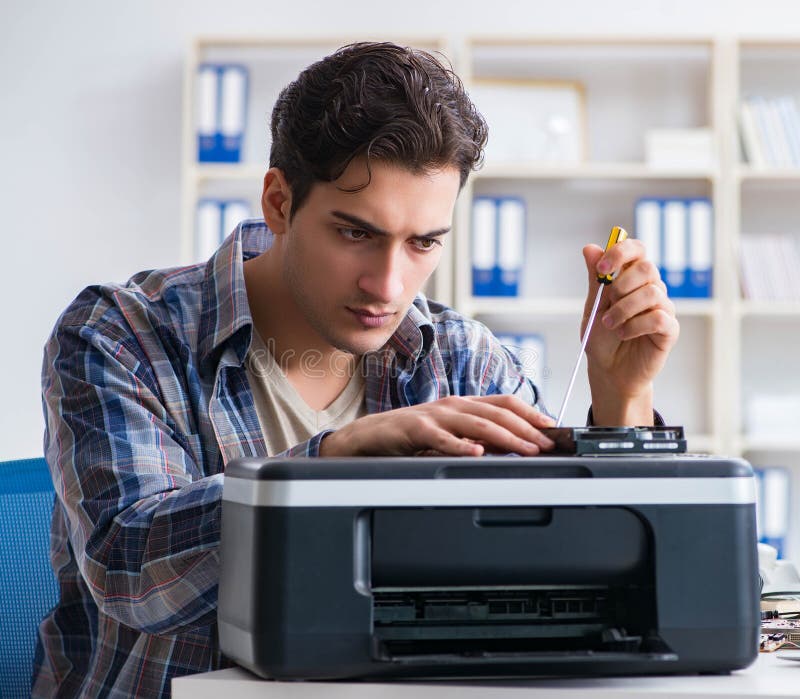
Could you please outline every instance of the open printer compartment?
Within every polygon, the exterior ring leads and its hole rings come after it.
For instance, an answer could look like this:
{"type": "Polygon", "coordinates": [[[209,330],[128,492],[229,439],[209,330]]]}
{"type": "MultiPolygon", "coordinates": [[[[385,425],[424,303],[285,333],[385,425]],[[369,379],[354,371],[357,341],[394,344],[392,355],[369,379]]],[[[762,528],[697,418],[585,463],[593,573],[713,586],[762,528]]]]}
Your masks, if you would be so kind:
{"type": "Polygon", "coordinates": [[[406,509],[379,509],[371,512],[371,587],[374,656],[382,660],[423,662],[434,656],[446,662],[461,658],[495,658],[545,652],[660,653],[671,652],[656,635],[656,610],[650,536],[644,523],[633,513],[621,508],[558,507],[554,508],[435,508],[416,512],[406,509]]]}
{"type": "Polygon", "coordinates": [[[506,460],[388,459],[368,460],[243,460],[228,466],[223,501],[219,627],[222,652],[258,674],[281,679],[348,678],[374,676],[453,677],[724,672],[748,665],[756,657],[759,626],[755,526],[751,470],[744,461],[678,456],[641,459],[559,457],[506,460]]]}

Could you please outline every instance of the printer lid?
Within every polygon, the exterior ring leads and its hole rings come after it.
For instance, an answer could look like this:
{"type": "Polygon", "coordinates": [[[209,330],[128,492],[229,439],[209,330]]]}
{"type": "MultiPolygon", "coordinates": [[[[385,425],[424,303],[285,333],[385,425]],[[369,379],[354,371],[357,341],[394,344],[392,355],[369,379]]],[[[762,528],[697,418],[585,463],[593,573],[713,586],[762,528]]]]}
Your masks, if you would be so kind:
{"type": "Polygon", "coordinates": [[[751,504],[755,502],[755,485],[751,466],[741,459],[699,455],[664,455],[600,457],[592,456],[542,456],[426,457],[244,458],[232,460],[226,467],[223,500],[255,506],[288,507],[495,506],[635,505],[654,504],[751,504]]]}

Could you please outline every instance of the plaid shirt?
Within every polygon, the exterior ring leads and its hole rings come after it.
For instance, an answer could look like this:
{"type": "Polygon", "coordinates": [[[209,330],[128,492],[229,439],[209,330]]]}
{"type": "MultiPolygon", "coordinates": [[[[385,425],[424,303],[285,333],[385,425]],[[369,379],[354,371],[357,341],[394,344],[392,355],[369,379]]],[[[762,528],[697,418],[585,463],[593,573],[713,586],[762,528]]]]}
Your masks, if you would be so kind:
{"type": "MultiPolygon", "coordinates": [[[[117,696],[168,697],[171,677],[223,668],[230,664],[219,651],[216,628],[221,500],[225,463],[239,456],[265,456],[265,445],[243,363],[251,342],[252,322],[243,275],[243,262],[268,248],[272,237],[262,221],[242,223],[206,264],[140,273],[123,285],[92,286],[83,291],[62,315],[46,345],[43,368],[43,401],[46,424],[45,452],[57,494],[52,523],[51,557],[60,585],[60,602],[40,625],[33,695],[71,697],[117,696]]],[[[538,395],[516,359],[504,349],[484,326],[419,296],[386,346],[366,358],[365,406],[370,413],[431,401],[451,395],[514,393],[534,404],[538,395]]],[[[287,451],[289,455],[317,456],[323,432],[287,451]]]]}

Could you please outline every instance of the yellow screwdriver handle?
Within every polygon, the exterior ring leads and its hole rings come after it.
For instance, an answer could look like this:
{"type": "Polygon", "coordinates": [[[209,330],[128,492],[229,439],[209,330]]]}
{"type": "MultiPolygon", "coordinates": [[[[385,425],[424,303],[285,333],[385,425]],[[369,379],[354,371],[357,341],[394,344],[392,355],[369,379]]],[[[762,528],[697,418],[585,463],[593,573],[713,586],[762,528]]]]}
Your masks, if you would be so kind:
{"type": "MultiPolygon", "coordinates": [[[[614,245],[627,239],[628,235],[627,231],[623,228],[618,226],[614,226],[611,231],[605,249],[606,252],[614,245]]],[[[599,274],[597,276],[598,282],[604,284],[610,284],[614,279],[617,273],[615,272],[603,275],[599,274]]]]}

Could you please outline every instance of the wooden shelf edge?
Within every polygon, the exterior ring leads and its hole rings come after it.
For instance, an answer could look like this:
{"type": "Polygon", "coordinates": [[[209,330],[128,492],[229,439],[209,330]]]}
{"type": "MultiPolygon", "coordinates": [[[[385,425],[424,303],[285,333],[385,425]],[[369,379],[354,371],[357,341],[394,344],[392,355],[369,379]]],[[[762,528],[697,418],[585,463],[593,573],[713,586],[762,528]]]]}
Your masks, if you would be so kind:
{"type": "Polygon", "coordinates": [[[552,179],[556,180],[585,179],[624,180],[634,179],[657,180],[717,180],[720,171],[716,168],[678,168],[650,167],[646,163],[608,162],[579,162],[577,163],[489,163],[472,175],[476,179],[552,179]]]}

